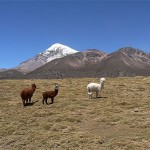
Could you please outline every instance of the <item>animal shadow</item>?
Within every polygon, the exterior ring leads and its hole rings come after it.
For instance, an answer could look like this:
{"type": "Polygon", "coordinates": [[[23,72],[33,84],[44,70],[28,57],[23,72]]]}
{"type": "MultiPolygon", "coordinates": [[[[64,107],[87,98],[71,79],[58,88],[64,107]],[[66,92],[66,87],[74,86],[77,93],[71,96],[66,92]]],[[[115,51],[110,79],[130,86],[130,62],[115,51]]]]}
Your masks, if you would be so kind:
{"type": "Polygon", "coordinates": [[[40,100],[37,100],[37,101],[29,103],[26,103],[25,106],[26,107],[32,106],[40,100]]]}
{"type": "Polygon", "coordinates": [[[105,98],[106,99],[108,97],[102,97],[100,96],[96,98],[100,99],[105,98]]]}

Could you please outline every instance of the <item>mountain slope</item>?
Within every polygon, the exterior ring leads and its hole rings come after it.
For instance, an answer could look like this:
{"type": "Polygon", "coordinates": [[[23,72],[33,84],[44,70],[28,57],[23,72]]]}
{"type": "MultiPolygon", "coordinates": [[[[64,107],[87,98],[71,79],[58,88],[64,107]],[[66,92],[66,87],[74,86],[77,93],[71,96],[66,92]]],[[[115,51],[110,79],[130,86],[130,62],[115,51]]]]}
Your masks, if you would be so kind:
{"type": "Polygon", "coordinates": [[[29,73],[28,76],[28,77],[35,78],[43,78],[64,77],[71,77],[92,76],[93,72],[95,75],[95,70],[93,67],[93,65],[97,63],[102,61],[107,55],[108,54],[101,51],[96,50],[92,49],[94,50],[89,50],[82,52],[75,53],[59,59],[56,59],[35,70],[29,73]]]}
{"type": "Polygon", "coordinates": [[[19,71],[24,72],[29,72],[35,70],[35,69],[40,67],[49,62],[57,58],[61,58],[70,54],[72,54],[77,52],[79,52],[67,46],[57,43],[55,44],[54,44],[43,52],[41,53],[40,53],[33,58],[30,59],[20,64],[17,68],[19,71]]]}
{"type": "Polygon", "coordinates": [[[145,76],[150,75],[150,54],[146,53],[143,51],[129,47],[125,47],[127,48],[122,48],[115,52],[110,54],[99,64],[97,64],[98,71],[100,75],[109,76],[130,76],[147,75],[145,76]]]}

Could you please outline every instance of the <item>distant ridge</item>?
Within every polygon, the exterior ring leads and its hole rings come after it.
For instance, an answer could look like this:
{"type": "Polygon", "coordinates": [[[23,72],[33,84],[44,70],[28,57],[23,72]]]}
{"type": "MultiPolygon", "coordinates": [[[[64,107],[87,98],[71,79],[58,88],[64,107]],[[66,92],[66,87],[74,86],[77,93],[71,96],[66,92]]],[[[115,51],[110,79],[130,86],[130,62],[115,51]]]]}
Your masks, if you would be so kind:
{"type": "Polygon", "coordinates": [[[14,69],[8,69],[10,70],[6,70],[2,72],[0,72],[0,79],[21,79],[25,78],[24,74],[14,69]]]}
{"type": "Polygon", "coordinates": [[[0,72],[2,72],[6,70],[7,69],[1,68],[0,67],[0,72]]]}
{"type": "MultiPolygon", "coordinates": [[[[110,54],[108,54],[104,52],[99,50],[91,49],[81,52],[74,51],[74,53],[63,56],[64,57],[54,59],[48,62],[34,70],[23,74],[17,69],[0,72],[0,79],[5,79],[9,78],[15,79],[20,78],[33,79],[37,79],[64,78],[70,78],[91,77],[103,77],[101,76],[109,77],[140,76],[150,76],[150,54],[145,52],[141,50],[130,47],[123,47],[125,48],[121,48],[114,52],[110,54]]],[[[60,55],[60,50],[58,49],[57,48],[53,51],[57,52],[57,50],[58,50],[60,55]]],[[[49,51],[45,51],[42,55],[46,52],[48,52],[49,51]]]]}

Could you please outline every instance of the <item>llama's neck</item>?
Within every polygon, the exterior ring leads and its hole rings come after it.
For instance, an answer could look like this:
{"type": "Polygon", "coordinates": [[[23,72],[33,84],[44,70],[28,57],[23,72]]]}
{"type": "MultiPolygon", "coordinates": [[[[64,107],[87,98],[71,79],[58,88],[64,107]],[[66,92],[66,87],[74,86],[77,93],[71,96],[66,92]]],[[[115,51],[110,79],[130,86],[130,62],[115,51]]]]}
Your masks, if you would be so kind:
{"type": "Polygon", "coordinates": [[[102,81],[101,80],[100,85],[101,89],[104,89],[104,82],[102,81]]]}
{"type": "Polygon", "coordinates": [[[35,92],[35,88],[32,87],[31,89],[33,93],[35,92]]]}
{"type": "Polygon", "coordinates": [[[55,97],[58,93],[58,89],[55,89],[55,97]]]}

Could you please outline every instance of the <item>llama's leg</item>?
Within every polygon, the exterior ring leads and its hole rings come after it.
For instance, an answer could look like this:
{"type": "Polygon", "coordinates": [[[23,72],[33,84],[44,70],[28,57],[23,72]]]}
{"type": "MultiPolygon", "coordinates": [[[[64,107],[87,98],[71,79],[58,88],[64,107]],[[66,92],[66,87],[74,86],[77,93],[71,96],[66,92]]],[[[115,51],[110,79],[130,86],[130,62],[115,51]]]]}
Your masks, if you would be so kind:
{"type": "Polygon", "coordinates": [[[31,103],[31,96],[29,99],[29,103],[31,103]]]}
{"type": "Polygon", "coordinates": [[[89,94],[89,99],[93,98],[92,97],[92,94],[89,94]]]}
{"type": "Polygon", "coordinates": [[[44,106],[44,103],[45,99],[43,97],[42,102],[44,106]]]}
{"type": "Polygon", "coordinates": [[[99,92],[100,91],[96,91],[96,98],[98,98],[99,92]]]}
{"type": "Polygon", "coordinates": [[[90,98],[90,99],[94,98],[92,96],[93,93],[91,91],[90,98]]]}
{"type": "Polygon", "coordinates": [[[25,106],[25,101],[26,100],[22,99],[23,106],[25,106]]]}
{"type": "Polygon", "coordinates": [[[92,92],[88,92],[89,98],[90,99],[92,99],[92,92]]]}
{"type": "Polygon", "coordinates": [[[99,96],[101,99],[101,91],[99,91],[99,96]]]}
{"type": "Polygon", "coordinates": [[[92,92],[89,88],[88,91],[89,99],[93,98],[92,97],[92,92]]]}
{"type": "Polygon", "coordinates": [[[25,102],[26,105],[28,103],[28,99],[26,99],[25,102]]]}
{"type": "Polygon", "coordinates": [[[53,104],[54,100],[53,96],[51,99],[51,104],[53,104]]]}
{"type": "Polygon", "coordinates": [[[99,93],[99,97],[101,97],[101,93],[99,93]]]}
{"type": "Polygon", "coordinates": [[[48,101],[47,103],[48,98],[46,98],[45,101],[48,106],[48,101]]]}

